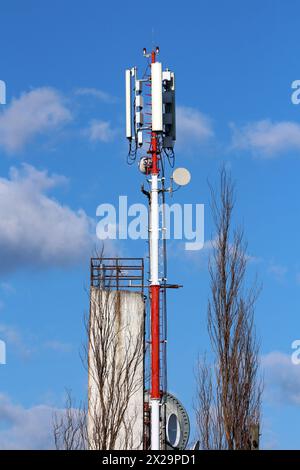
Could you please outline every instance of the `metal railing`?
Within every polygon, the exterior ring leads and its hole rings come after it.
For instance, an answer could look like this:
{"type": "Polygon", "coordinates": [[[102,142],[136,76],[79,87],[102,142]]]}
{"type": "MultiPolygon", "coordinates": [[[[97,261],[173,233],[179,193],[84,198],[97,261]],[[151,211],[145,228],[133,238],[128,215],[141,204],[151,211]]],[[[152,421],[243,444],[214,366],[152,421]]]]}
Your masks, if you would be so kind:
{"type": "Polygon", "coordinates": [[[114,258],[91,258],[91,265],[90,269],[91,275],[91,286],[105,289],[120,290],[133,289],[144,292],[144,258],[120,258],[116,257],[114,258]]]}

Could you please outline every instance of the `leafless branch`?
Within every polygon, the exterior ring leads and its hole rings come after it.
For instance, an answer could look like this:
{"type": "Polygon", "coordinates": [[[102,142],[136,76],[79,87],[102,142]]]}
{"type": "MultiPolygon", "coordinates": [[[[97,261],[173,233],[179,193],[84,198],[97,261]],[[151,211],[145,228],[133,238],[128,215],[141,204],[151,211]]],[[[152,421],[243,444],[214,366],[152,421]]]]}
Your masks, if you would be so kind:
{"type": "Polygon", "coordinates": [[[251,447],[251,427],[259,424],[262,386],[258,376],[258,366],[259,348],[254,325],[254,309],[259,290],[256,285],[245,291],[245,278],[248,259],[246,252],[247,248],[242,228],[232,230],[232,215],[235,201],[234,186],[224,167],[220,174],[220,191],[219,196],[211,185],[211,205],[216,231],[212,257],[209,263],[210,286],[211,294],[208,304],[208,331],[215,358],[214,368],[210,368],[205,361],[199,363],[197,376],[198,386],[196,414],[200,441],[203,449],[245,449],[251,447]]]}

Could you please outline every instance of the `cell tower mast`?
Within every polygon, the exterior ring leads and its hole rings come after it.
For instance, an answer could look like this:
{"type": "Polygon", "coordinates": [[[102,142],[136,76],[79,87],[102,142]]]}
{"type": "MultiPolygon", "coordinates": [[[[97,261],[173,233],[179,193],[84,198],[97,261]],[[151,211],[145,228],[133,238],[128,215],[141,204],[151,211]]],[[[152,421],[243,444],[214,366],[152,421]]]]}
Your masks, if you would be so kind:
{"type": "Polygon", "coordinates": [[[159,300],[160,292],[159,269],[159,226],[158,177],[159,173],[158,162],[158,136],[156,128],[162,127],[162,122],[156,123],[156,120],[160,121],[160,113],[162,119],[162,113],[158,110],[162,103],[162,98],[161,103],[156,103],[160,96],[155,96],[156,89],[154,87],[162,87],[161,72],[161,64],[156,61],[156,52],[152,51],[151,56],[151,88],[152,94],[152,122],[151,145],[150,151],[152,155],[151,174],[150,185],[151,183],[150,198],[150,230],[149,234],[150,240],[150,288],[151,310],[151,391],[150,395],[151,417],[151,450],[159,450],[160,446],[160,345],[160,321],[159,300]]]}
{"type": "Polygon", "coordinates": [[[175,74],[168,69],[162,72],[162,64],[156,60],[160,48],[157,48],[150,53],[143,49],[144,55],[148,60],[148,67],[143,77],[138,80],[136,67],[126,70],[126,136],[129,141],[128,163],[134,163],[138,152],[143,146],[143,133],[150,136],[149,147],[146,155],[139,160],[139,170],[146,175],[150,191],[142,190],[148,196],[149,204],[149,228],[150,274],[149,285],[150,307],[150,342],[151,346],[150,375],[151,379],[150,390],[150,424],[151,428],[150,437],[151,450],[160,450],[162,444],[167,442],[164,422],[166,414],[161,410],[166,402],[164,399],[167,395],[166,384],[166,287],[177,287],[166,284],[166,256],[164,235],[162,244],[163,258],[163,268],[160,272],[160,233],[164,233],[165,227],[160,227],[160,200],[164,201],[165,193],[173,188],[165,189],[165,161],[174,167],[174,154],[173,149],[176,138],[175,121],[175,74]],[[142,94],[144,84],[151,91],[145,95],[151,97],[151,102],[147,103],[151,110],[145,113],[151,120],[144,123],[144,101],[142,94]],[[146,74],[150,68],[151,73],[146,74]]]}

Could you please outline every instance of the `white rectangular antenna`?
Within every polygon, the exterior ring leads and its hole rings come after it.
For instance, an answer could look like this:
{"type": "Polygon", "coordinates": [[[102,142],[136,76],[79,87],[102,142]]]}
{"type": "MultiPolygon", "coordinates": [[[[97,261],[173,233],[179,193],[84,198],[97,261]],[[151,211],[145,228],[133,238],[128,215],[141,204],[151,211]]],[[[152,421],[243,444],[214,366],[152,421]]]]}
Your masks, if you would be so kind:
{"type": "Polygon", "coordinates": [[[171,72],[171,83],[172,81],[171,89],[173,92],[172,111],[173,118],[172,135],[173,141],[176,141],[176,110],[175,91],[175,76],[174,72],[171,72]]]}
{"type": "Polygon", "coordinates": [[[136,130],[138,131],[140,127],[142,127],[144,123],[144,119],[143,112],[139,111],[138,110],[135,114],[136,124],[136,130]]]}
{"type": "Polygon", "coordinates": [[[126,136],[128,139],[132,139],[132,108],[131,87],[131,70],[127,69],[125,73],[126,89],[126,136]]]}
{"type": "Polygon", "coordinates": [[[162,65],[159,61],[151,64],[151,85],[152,91],[151,89],[152,95],[152,131],[163,131],[163,123],[162,100],[162,65]]]}
{"type": "Polygon", "coordinates": [[[140,147],[143,145],[143,136],[142,131],[138,131],[137,134],[137,139],[139,148],[140,147]]]}

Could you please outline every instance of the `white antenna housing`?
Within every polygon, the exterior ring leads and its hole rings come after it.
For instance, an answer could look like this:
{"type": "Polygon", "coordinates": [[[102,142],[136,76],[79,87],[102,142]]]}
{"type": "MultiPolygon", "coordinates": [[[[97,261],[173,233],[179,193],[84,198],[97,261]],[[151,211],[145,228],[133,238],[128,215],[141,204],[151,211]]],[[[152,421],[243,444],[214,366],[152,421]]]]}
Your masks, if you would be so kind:
{"type": "Polygon", "coordinates": [[[132,109],[131,102],[132,104],[131,91],[131,70],[127,69],[125,73],[126,89],[126,137],[131,140],[132,138],[132,109]]]}
{"type": "Polygon", "coordinates": [[[143,144],[143,134],[141,130],[140,129],[137,133],[137,142],[139,147],[141,147],[143,144]]]}
{"type": "Polygon", "coordinates": [[[151,77],[152,99],[152,131],[161,132],[163,131],[163,123],[162,100],[162,65],[159,61],[151,64],[151,77]]]}
{"type": "Polygon", "coordinates": [[[171,90],[173,91],[172,110],[172,116],[173,120],[172,127],[172,137],[173,141],[176,141],[176,113],[175,94],[175,76],[174,72],[171,72],[171,81],[172,85],[171,86],[171,90]]]}

